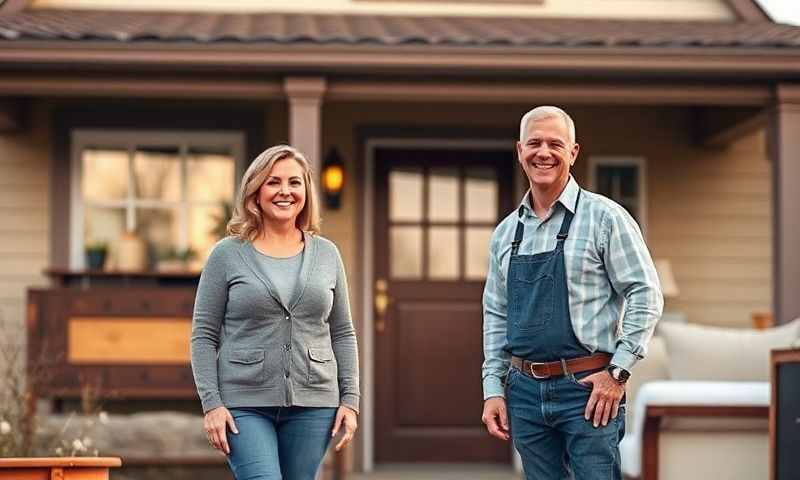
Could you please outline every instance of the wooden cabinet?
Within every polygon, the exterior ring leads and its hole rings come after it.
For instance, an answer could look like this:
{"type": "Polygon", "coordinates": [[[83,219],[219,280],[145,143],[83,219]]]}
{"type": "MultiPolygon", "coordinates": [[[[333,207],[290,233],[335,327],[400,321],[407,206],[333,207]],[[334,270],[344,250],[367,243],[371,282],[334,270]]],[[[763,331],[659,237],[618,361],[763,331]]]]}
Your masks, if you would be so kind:
{"type": "Polygon", "coordinates": [[[90,388],[100,397],[118,399],[195,399],[196,395],[190,364],[191,321],[195,291],[192,287],[129,287],[97,287],[85,290],[74,288],[31,289],[28,293],[27,327],[29,351],[28,365],[39,370],[38,376],[47,375],[37,387],[37,395],[55,400],[81,397],[81,389],[90,388]]]}

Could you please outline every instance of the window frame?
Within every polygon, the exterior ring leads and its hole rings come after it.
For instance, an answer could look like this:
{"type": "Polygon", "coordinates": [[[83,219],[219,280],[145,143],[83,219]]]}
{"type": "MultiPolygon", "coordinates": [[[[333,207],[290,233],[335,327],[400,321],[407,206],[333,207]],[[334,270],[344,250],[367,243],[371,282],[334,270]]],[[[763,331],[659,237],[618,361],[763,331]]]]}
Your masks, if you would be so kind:
{"type": "Polygon", "coordinates": [[[229,148],[234,158],[234,199],[244,169],[245,133],[240,131],[224,130],[182,130],[82,129],[78,128],[70,130],[70,211],[69,234],[70,243],[69,264],[71,269],[79,270],[85,268],[84,215],[85,206],[82,189],[83,172],[81,154],[85,147],[100,145],[107,147],[117,147],[128,152],[128,174],[132,174],[133,153],[136,146],[174,145],[180,149],[182,196],[178,203],[159,200],[134,200],[132,186],[134,179],[129,175],[129,190],[127,198],[121,202],[126,212],[126,227],[130,228],[135,222],[133,206],[141,208],[142,201],[149,206],[158,207],[177,206],[179,212],[180,232],[177,247],[182,250],[188,247],[188,207],[196,203],[190,203],[186,197],[187,186],[186,155],[189,147],[199,146],[217,148],[229,148]]]}
{"type": "Polygon", "coordinates": [[[639,213],[638,223],[644,238],[647,238],[648,224],[648,206],[647,201],[648,195],[647,188],[647,162],[645,157],[639,156],[610,156],[601,155],[597,156],[590,156],[588,163],[588,187],[590,191],[597,192],[597,172],[598,168],[608,166],[612,167],[625,166],[629,167],[632,166],[638,169],[638,186],[637,210],[639,213]]]}

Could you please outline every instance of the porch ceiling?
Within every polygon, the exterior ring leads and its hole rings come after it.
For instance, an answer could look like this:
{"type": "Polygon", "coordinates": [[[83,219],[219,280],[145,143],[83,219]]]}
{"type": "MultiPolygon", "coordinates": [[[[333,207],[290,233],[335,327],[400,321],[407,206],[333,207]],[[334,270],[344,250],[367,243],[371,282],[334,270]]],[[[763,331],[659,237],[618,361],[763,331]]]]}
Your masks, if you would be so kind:
{"type": "Polygon", "coordinates": [[[374,15],[256,14],[134,12],[70,10],[30,10],[0,17],[0,66],[23,67],[44,64],[198,67],[234,66],[257,69],[284,69],[324,71],[427,71],[486,73],[531,71],[580,73],[591,72],[638,74],[649,72],[701,76],[744,73],[791,80],[800,76],[800,27],[764,22],[709,22],[441,17],[374,15]]]}

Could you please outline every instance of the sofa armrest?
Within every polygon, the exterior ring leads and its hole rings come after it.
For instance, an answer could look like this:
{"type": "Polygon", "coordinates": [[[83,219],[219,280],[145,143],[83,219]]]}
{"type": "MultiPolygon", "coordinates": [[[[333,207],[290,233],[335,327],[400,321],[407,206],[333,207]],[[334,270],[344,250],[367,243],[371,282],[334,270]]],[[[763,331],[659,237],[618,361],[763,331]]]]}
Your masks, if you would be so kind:
{"type": "Polygon", "coordinates": [[[620,446],[624,475],[631,477],[640,477],[644,480],[657,479],[658,439],[662,421],[669,417],[745,417],[768,418],[770,387],[769,382],[715,382],[693,381],[656,381],[642,385],[634,405],[633,424],[630,434],[626,434],[620,446]]]}

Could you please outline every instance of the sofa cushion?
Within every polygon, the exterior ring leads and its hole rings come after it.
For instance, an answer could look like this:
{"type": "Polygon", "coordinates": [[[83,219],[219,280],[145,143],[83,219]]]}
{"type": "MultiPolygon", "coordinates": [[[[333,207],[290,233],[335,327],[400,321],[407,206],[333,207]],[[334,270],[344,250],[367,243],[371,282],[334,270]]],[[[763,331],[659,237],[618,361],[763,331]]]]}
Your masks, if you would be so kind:
{"type": "Polygon", "coordinates": [[[668,369],[672,380],[745,381],[770,381],[769,362],[770,349],[787,348],[794,344],[800,336],[800,318],[787,324],[763,330],[727,328],[692,324],[666,323],[661,326],[660,334],[665,340],[668,357],[668,369]]]}

